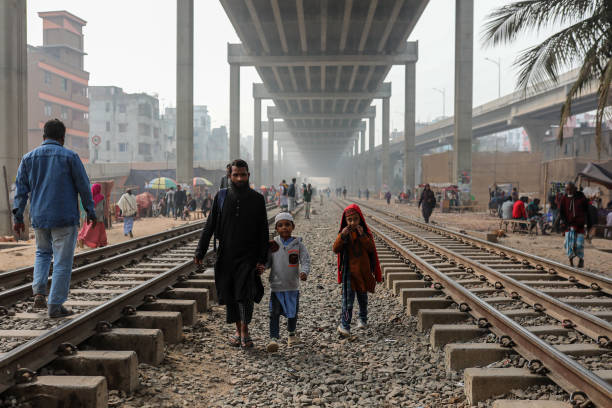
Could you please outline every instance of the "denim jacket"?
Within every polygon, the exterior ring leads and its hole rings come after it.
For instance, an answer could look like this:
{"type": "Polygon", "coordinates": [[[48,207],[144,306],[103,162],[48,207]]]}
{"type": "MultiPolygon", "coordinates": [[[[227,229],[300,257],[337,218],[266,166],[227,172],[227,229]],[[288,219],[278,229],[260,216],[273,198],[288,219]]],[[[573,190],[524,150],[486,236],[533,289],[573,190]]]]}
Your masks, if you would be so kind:
{"type": "Polygon", "coordinates": [[[79,225],[79,215],[78,194],[80,195],[83,207],[88,215],[95,217],[94,205],[89,180],[84,167],[77,153],[65,148],[55,140],[47,139],[37,148],[24,155],[19,167],[16,180],[16,193],[13,208],[15,222],[23,222],[23,214],[29,196],[30,199],[30,216],[33,228],[52,228],[79,225]]]}

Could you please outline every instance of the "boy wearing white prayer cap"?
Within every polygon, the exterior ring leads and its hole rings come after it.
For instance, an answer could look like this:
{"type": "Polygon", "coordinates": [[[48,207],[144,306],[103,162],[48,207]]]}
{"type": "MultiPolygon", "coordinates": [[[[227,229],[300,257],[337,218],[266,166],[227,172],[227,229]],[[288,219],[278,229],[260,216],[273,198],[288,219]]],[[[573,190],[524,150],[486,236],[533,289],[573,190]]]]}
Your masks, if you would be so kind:
{"type": "Polygon", "coordinates": [[[268,352],[276,352],[279,346],[280,332],[279,324],[281,314],[287,318],[288,340],[288,346],[296,345],[299,341],[296,335],[297,317],[299,305],[299,280],[306,281],[310,270],[310,259],[307,249],[300,238],[291,236],[295,226],[292,215],[287,212],[281,212],[275,218],[275,228],[278,235],[270,242],[270,246],[267,267],[271,268],[269,280],[271,289],[271,294],[269,306],[270,314],[270,341],[267,347],[268,352]]]}

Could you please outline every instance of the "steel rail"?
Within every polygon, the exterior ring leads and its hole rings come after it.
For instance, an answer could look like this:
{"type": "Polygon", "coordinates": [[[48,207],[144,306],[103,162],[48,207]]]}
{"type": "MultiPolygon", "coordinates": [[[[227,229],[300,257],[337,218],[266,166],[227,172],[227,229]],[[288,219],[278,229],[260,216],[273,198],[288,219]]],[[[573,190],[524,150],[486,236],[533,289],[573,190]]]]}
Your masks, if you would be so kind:
{"type": "MultiPolygon", "coordinates": [[[[190,260],[183,263],[138,286],[133,288],[101,305],[83,313],[38,337],[0,356],[0,393],[15,385],[18,369],[25,367],[32,370],[36,370],[49,363],[56,358],[58,349],[63,343],[78,344],[97,333],[96,328],[99,322],[112,322],[122,317],[122,310],[127,306],[137,307],[144,303],[146,295],[157,295],[167,289],[171,285],[182,275],[188,275],[198,267],[190,260]]],[[[213,252],[209,251],[205,257],[211,257],[213,252]]]]}
{"type": "Polygon", "coordinates": [[[477,273],[487,278],[493,286],[497,281],[503,285],[503,289],[518,293],[523,301],[528,301],[532,306],[539,303],[544,307],[547,314],[562,322],[569,319],[571,324],[579,331],[596,340],[602,335],[612,339],[612,325],[606,321],[593,315],[580,310],[517,280],[465,256],[455,252],[404,229],[374,215],[369,215],[370,218],[390,229],[415,241],[421,242],[427,249],[431,249],[464,266],[469,274],[469,266],[473,269],[472,273],[477,273]]]}
{"type": "MultiPolygon", "coordinates": [[[[15,385],[19,370],[24,367],[34,371],[56,359],[58,350],[64,343],[79,344],[98,332],[98,323],[115,321],[122,317],[124,308],[128,306],[137,307],[143,304],[150,295],[157,295],[165,290],[182,276],[189,275],[199,267],[190,259],[161,274],[117,296],[94,308],[83,313],[36,338],[0,356],[0,393],[15,385]]],[[[161,251],[174,244],[186,242],[196,237],[202,231],[198,229],[167,240],[142,247],[130,252],[117,255],[111,258],[73,270],[73,276],[77,276],[76,282],[98,274],[102,267],[109,268],[122,266],[138,257],[161,251]]],[[[209,260],[216,252],[208,251],[204,259],[209,260]]],[[[19,289],[31,290],[29,285],[22,285],[19,289]]],[[[299,205],[294,212],[295,215],[304,207],[299,205]]],[[[268,224],[274,223],[274,217],[269,217],[268,224]]]]}
{"type": "MultiPolygon", "coordinates": [[[[77,283],[110,270],[121,267],[137,259],[141,259],[150,254],[165,250],[171,247],[185,243],[196,238],[200,234],[201,230],[195,230],[190,232],[129,251],[92,263],[73,269],[71,279],[71,284],[77,283]]],[[[31,284],[27,283],[0,292],[0,306],[10,306],[19,301],[31,295],[31,284]]],[[[47,282],[51,282],[52,276],[50,276],[47,282]]]]}
{"type": "MultiPolygon", "coordinates": [[[[141,237],[120,243],[79,253],[74,256],[73,265],[76,267],[103,259],[110,255],[122,253],[162,240],[202,228],[205,221],[198,221],[198,222],[161,232],[141,237]]],[[[18,285],[32,280],[34,266],[30,266],[24,267],[0,273],[0,287],[6,288],[18,285]]],[[[50,273],[52,275],[52,264],[50,273]]]]}
{"type": "Polygon", "coordinates": [[[374,211],[380,212],[402,221],[407,222],[426,230],[438,233],[442,235],[457,237],[461,242],[475,246],[486,251],[494,250],[495,253],[503,257],[512,259],[521,262],[525,265],[531,265],[535,267],[548,268],[549,273],[557,274],[569,280],[575,280],[586,286],[591,287],[595,285],[608,295],[612,295],[612,278],[607,277],[590,272],[567,266],[555,261],[502,245],[489,242],[479,238],[475,237],[443,227],[426,224],[406,216],[393,213],[389,211],[371,206],[360,201],[356,201],[361,205],[374,211]]]}
{"type": "MultiPolygon", "coordinates": [[[[162,240],[188,232],[203,228],[206,219],[175,228],[122,242],[104,247],[90,250],[74,255],[73,267],[78,267],[85,264],[103,259],[112,254],[117,254],[128,251],[162,240]]],[[[0,287],[7,288],[32,281],[34,265],[31,265],[0,273],[0,287]]],[[[274,203],[270,203],[266,205],[266,210],[271,210],[278,206],[274,203]]],[[[50,274],[52,274],[52,264],[51,266],[50,274]]]]}
{"type": "Polygon", "coordinates": [[[489,329],[498,336],[508,335],[514,344],[514,348],[517,352],[530,360],[539,360],[548,371],[547,376],[571,394],[576,391],[583,391],[591,401],[601,407],[609,407],[612,401],[612,387],[606,382],[530,332],[508,317],[432,266],[376,227],[369,225],[370,230],[388,245],[414,264],[423,271],[435,276],[442,285],[442,291],[453,298],[458,303],[465,303],[469,306],[471,314],[478,318],[485,318],[490,325],[489,329]]]}

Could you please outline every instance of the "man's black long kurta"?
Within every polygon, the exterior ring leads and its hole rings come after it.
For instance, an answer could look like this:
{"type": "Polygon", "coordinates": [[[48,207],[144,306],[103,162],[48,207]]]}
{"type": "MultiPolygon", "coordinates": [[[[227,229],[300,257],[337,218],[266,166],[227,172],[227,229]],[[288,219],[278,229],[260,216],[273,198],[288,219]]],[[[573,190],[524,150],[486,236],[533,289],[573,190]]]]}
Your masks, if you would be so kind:
{"type": "Polygon", "coordinates": [[[249,188],[237,189],[231,183],[221,210],[219,212],[218,194],[215,196],[211,213],[208,218],[200,239],[196,253],[196,257],[202,259],[207,251],[213,232],[219,241],[217,252],[217,260],[215,266],[215,282],[220,304],[230,304],[242,301],[252,301],[264,294],[259,292],[255,267],[257,263],[265,264],[267,258],[269,234],[265,201],[262,195],[249,188]]]}

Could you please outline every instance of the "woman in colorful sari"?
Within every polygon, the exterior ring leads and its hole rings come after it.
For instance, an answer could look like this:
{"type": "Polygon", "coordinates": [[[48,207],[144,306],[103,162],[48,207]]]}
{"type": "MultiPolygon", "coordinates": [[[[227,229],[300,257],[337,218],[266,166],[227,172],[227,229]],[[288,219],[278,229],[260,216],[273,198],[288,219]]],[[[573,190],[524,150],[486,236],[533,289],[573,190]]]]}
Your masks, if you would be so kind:
{"type": "Polygon", "coordinates": [[[107,245],[107,236],[105,231],[104,218],[104,212],[105,208],[104,203],[104,195],[101,194],[101,185],[96,183],[92,185],[91,189],[95,207],[96,218],[96,222],[92,223],[84,223],[82,228],[78,236],[78,242],[80,247],[86,245],[91,248],[103,247],[107,245]]]}

